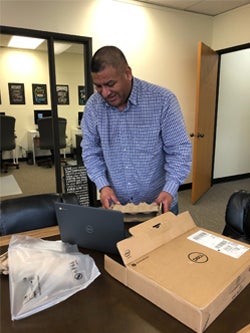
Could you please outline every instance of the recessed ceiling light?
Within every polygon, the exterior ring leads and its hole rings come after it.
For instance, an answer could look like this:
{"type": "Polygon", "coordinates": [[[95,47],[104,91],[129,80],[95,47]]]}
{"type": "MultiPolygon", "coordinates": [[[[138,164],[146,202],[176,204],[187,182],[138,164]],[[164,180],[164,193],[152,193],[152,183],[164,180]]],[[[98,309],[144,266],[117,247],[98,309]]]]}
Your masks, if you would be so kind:
{"type": "Polygon", "coordinates": [[[19,48],[30,49],[35,49],[45,40],[43,39],[28,37],[16,36],[12,36],[8,44],[9,47],[19,48]]]}

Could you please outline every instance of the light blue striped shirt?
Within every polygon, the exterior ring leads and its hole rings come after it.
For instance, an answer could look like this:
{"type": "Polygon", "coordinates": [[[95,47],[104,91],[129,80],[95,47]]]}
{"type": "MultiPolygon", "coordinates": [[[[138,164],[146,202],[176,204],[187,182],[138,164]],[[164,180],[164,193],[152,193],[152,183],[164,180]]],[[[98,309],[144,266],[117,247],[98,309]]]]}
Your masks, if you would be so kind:
{"type": "Polygon", "coordinates": [[[81,125],[83,133],[82,148],[82,156],[89,177],[96,185],[98,190],[105,186],[111,186],[122,205],[131,202],[136,204],[142,202],[152,203],[162,190],[170,193],[173,197],[172,208],[177,202],[177,192],[180,185],[184,182],[190,171],[192,157],[190,140],[187,134],[181,110],[176,97],[171,91],[133,77],[133,87],[126,107],[122,112],[107,103],[98,93],[94,93],[89,99],[85,107],[81,125]]]}

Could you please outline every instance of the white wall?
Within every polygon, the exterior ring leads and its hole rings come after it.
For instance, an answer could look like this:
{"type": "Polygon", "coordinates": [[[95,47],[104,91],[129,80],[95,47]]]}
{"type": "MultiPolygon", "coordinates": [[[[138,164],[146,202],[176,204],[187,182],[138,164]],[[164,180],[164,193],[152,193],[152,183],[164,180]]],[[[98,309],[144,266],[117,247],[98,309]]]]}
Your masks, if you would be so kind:
{"type": "Polygon", "coordinates": [[[250,59],[250,49],[245,49],[234,52],[223,54],[221,58],[221,73],[220,77],[217,126],[215,153],[214,178],[219,178],[223,177],[249,173],[250,171],[250,151],[249,147],[250,141],[250,59]]]}
{"type": "MultiPolygon", "coordinates": [[[[220,178],[248,173],[250,172],[250,152],[249,148],[250,138],[250,97],[249,93],[250,81],[250,64],[249,49],[221,55],[221,71],[219,89],[218,111],[216,137],[214,172],[213,178],[220,178]]],[[[227,48],[242,44],[249,43],[250,39],[250,4],[215,17],[213,24],[213,33],[212,46],[215,50],[227,48]]]]}
{"type": "Polygon", "coordinates": [[[0,0],[1,20],[2,25],[58,32],[93,37],[93,51],[106,44],[115,44],[124,51],[133,70],[134,75],[169,88],[174,91],[180,102],[189,133],[194,131],[194,124],[197,48],[198,41],[202,41],[215,49],[219,49],[248,42],[249,38],[249,5],[214,18],[204,15],[195,14],[132,1],[105,0],[63,1],[21,1],[0,0]]]}

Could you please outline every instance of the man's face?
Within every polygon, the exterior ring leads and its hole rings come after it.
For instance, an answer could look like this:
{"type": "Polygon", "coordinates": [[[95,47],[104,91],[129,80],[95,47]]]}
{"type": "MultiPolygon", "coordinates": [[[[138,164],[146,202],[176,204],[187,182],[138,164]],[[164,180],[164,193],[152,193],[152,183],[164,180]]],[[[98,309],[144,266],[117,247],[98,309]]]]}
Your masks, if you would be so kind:
{"type": "Polygon", "coordinates": [[[96,90],[103,98],[106,102],[112,106],[117,107],[121,112],[125,106],[131,90],[132,82],[132,73],[130,67],[128,66],[123,70],[118,70],[111,66],[108,66],[103,70],[97,73],[92,73],[92,77],[94,85],[96,90]]]}

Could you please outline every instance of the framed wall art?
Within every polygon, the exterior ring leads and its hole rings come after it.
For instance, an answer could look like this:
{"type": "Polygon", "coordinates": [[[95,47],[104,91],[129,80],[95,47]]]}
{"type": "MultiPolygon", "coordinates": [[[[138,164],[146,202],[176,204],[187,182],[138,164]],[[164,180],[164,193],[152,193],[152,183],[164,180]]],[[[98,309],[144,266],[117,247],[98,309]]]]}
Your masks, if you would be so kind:
{"type": "Polygon", "coordinates": [[[56,85],[57,97],[57,104],[62,105],[68,105],[69,103],[69,86],[67,85],[56,85]]]}
{"type": "Polygon", "coordinates": [[[78,101],[79,105],[85,105],[86,103],[86,91],[85,86],[81,86],[83,85],[79,86],[78,87],[78,101]]]}
{"type": "Polygon", "coordinates": [[[32,84],[32,88],[33,104],[47,104],[47,89],[46,84],[32,84]]]}
{"type": "Polygon", "coordinates": [[[25,104],[25,99],[24,84],[22,83],[8,83],[9,93],[10,104],[25,104]]]}

